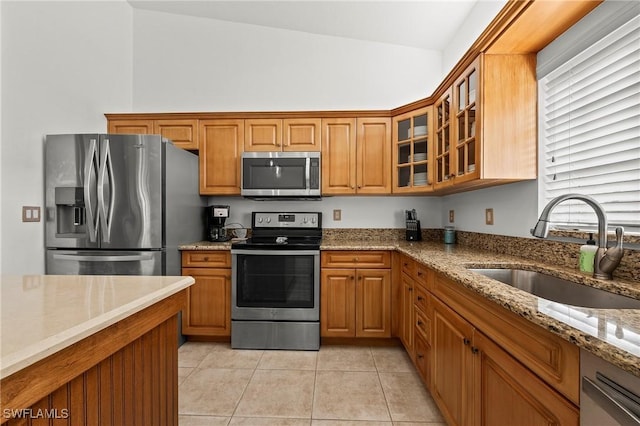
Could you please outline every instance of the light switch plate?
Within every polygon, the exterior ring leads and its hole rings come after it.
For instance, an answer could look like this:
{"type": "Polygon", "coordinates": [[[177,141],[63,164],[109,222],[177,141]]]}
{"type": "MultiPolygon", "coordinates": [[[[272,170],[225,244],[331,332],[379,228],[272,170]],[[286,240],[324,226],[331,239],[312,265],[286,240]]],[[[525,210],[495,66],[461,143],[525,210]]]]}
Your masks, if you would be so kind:
{"type": "Polygon", "coordinates": [[[449,210],[449,223],[454,223],[454,210],[449,210]]]}
{"type": "Polygon", "coordinates": [[[334,209],[333,212],[333,220],[336,221],[341,221],[341,209],[334,209]]]}
{"type": "Polygon", "coordinates": [[[22,222],[40,222],[40,207],[38,206],[23,206],[22,209],[22,222]]]}

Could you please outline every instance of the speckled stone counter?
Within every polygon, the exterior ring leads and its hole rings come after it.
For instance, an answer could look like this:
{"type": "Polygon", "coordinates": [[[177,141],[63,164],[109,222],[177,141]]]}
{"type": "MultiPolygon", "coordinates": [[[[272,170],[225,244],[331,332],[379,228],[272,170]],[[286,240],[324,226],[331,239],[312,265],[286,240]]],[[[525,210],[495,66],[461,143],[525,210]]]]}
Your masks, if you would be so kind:
{"type": "Polygon", "coordinates": [[[179,246],[179,250],[183,251],[194,250],[230,250],[231,248],[232,241],[222,242],[199,241],[194,243],[179,246]]]}
{"type": "MultiPolygon", "coordinates": [[[[558,245],[562,243],[539,240],[524,241],[525,245],[519,256],[497,252],[497,247],[478,247],[479,234],[469,235],[458,233],[463,242],[475,236],[474,244],[463,244],[447,245],[433,240],[441,240],[441,230],[423,230],[424,242],[408,242],[404,240],[404,229],[366,230],[326,229],[320,250],[395,250],[401,252],[522,317],[640,377],[640,310],[602,309],[586,309],[545,300],[497,281],[469,271],[468,268],[515,267],[542,272],[612,292],[640,299],[640,282],[634,279],[618,279],[611,281],[597,280],[581,274],[574,268],[566,267],[575,260],[563,255],[558,265],[530,254],[529,246],[535,244],[558,245]]],[[[231,243],[211,243],[206,241],[180,247],[181,250],[230,250],[231,243]]],[[[633,278],[637,275],[637,266],[633,266],[639,254],[634,250],[626,260],[633,278]]],[[[516,237],[498,237],[503,246],[510,244],[508,240],[516,237]]]]}
{"type": "Polygon", "coordinates": [[[640,310],[602,309],[580,308],[546,300],[497,281],[469,271],[466,268],[514,267],[542,272],[598,288],[640,299],[640,282],[621,280],[606,281],[597,280],[569,268],[545,264],[513,256],[489,252],[467,247],[431,242],[408,242],[391,238],[382,240],[365,238],[347,240],[331,239],[322,242],[321,250],[396,250],[407,255],[426,266],[457,282],[503,307],[565,339],[640,377],[640,310]]]}

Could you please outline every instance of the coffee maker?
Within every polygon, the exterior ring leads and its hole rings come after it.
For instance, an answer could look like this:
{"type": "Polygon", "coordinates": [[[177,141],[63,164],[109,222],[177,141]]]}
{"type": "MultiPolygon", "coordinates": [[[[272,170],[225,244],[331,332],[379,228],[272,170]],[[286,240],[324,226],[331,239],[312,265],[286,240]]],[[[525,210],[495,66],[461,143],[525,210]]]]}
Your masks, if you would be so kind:
{"type": "Polygon", "coordinates": [[[215,205],[206,207],[207,227],[207,236],[209,241],[214,242],[222,242],[230,240],[230,236],[224,226],[227,218],[229,217],[229,213],[230,207],[227,205],[215,205]]]}

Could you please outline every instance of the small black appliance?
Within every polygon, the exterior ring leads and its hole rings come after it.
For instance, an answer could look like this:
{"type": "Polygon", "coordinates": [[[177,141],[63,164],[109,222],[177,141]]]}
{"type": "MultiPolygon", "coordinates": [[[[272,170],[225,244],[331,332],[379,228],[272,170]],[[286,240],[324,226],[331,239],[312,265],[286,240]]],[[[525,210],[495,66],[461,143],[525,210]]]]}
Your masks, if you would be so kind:
{"type": "Polygon", "coordinates": [[[214,242],[223,242],[231,239],[231,235],[227,231],[225,227],[225,223],[229,215],[230,206],[226,205],[215,205],[206,207],[207,227],[207,236],[209,241],[214,242]]]}

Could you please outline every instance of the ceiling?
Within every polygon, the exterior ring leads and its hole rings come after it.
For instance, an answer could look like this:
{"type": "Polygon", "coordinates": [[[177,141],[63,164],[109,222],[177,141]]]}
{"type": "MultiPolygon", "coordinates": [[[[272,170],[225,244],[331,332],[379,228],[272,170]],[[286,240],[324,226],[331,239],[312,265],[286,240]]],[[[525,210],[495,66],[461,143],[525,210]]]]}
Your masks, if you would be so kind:
{"type": "Polygon", "coordinates": [[[289,0],[281,1],[261,0],[257,1],[245,0],[224,1],[220,0],[199,1],[185,0],[127,0],[135,8],[214,19],[317,34],[399,45],[416,48],[441,50],[445,48],[471,10],[478,0],[415,0],[411,1],[393,0],[366,1],[338,0],[289,0]]]}

